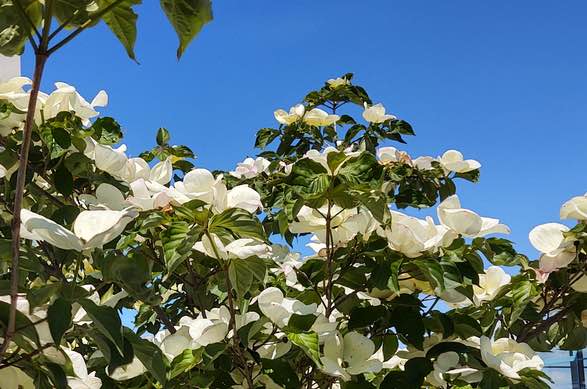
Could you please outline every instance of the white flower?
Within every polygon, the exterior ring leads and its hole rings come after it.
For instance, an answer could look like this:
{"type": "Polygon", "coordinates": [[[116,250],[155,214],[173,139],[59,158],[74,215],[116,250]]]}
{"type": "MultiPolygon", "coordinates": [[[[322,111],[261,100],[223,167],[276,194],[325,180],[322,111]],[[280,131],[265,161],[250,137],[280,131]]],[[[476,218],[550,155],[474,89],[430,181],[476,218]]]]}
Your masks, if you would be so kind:
{"type": "Polygon", "coordinates": [[[396,119],[396,116],[388,114],[385,114],[386,111],[384,106],[380,103],[369,107],[366,102],[364,105],[365,109],[362,115],[365,120],[372,123],[381,123],[391,119],[396,119]]]}
{"type": "MultiPolygon", "coordinates": [[[[223,305],[218,308],[214,308],[209,311],[206,311],[206,318],[214,321],[218,321],[223,322],[228,326],[229,326],[231,316],[229,309],[223,305]]],[[[258,313],[254,312],[247,312],[244,314],[235,314],[235,324],[237,330],[246,325],[252,322],[257,321],[260,317],[258,313]]],[[[233,335],[230,333],[229,337],[233,335]]],[[[203,315],[200,316],[203,318],[203,315]]]]}
{"type": "Polygon", "coordinates": [[[55,85],[57,89],[50,94],[43,103],[42,108],[44,118],[49,119],[55,117],[59,112],[66,111],[74,111],[76,115],[81,118],[84,125],[90,125],[90,119],[99,114],[94,107],[102,107],[108,104],[108,97],[105,91],[101,90],[94,98],[90,104],[78,93],[74,87],[58,81],[55,85]]]}
{"type": "Polygon", "coordinates": [[[295,299],[284,297],[283,293],[280,289],[273,287],[269,287],[261,292],[257,298],[258,305],[262,313],[274,323],[281,327],[286,326],[292,314],[303,315],[315,314],[318,306],[314,303],[307,305],[295,299]]]}
{"type": "Polygon", "coordinates": [[[459,356],[456,352],[450,351],[438,355],[433,365],[434,370],[425,379],[436,388],[447,388],[447,383],[444,376],[446,375],[451,376],[458,376],[460,380],[463,380],[468,383],[474,383],[482,381],[483,376],[482,372],[476,369],[470,368],[466,366],[460,366],[459,361],[459,356]]]}
{"type": "Polygon", "coordinates": [[[458,365],[459,361],[459,355],[453,351],[449,351],[451,352],[446,352],[439,355],[434,362],[433,365],[434,370],[428,374],[425,380],[434,386],[434,387],[439,388],[447,388],[447,383],[443,377],[444,373],[458,365]]]}
{"type": "Polygon", "coordinates": [[[435,225],[431,217],[428,217],[424,220],[405,215],[399,212],[392,211],[392,222],[390,227],[384,231],[387,238],[389,247],[394,250],[398,251],[411,258],[420,256],[423,253],[429,251],[435,251],[440,247],[445,247],[451,244],[456,237],[456,233],[444,226],[440,225],[435,225]]]}
{"type": "Polygon", "coordinates": [[[121,173],[121,177],[126,183],[131,183],[139,179],[150,180],[151,169],[146,161],[138,157],[134,158],[128,158],[125,166],[121,173]]]}
{"type": "MultiPolygon", "coordinates": [[[[49,329],[48,322],[42,320],[47,318],[47,306],[33,308],[32,310],[25,294],[19,294],[18,296],[16,309],[27,317],[32,323],[42,321],[34,326],[40,341],[44,345],[54,342],[49,329]]],[[[11,297],[7,295],[5,296],[0,296],[0,301],[11,305],[11,297]]]]}
{"type": "Polygon", "coordinates": [[[572,198],[563,204],[560,210],[560,215],[561,219],[566,219],[587,220],[587,193],[583,196],[577,196],[572,198]]]}
{"type": "Polygon", "coordinates": [[[318,108],[314,108],[307,112],[303,118],[304,122],[310,125],[315,126],[327,126],[333,124],[340,119],[340,116],[336,115],[329,114],[326,112],[318,108]]]}
{"type": "MultiPolygon", "coordinates": [[[[0,100],[5,100],[14,105],[17,110],[25,112],[27,111],[29,99],[29,93],[24,91],[23,86],[33,84],[30,79],[23,77],[15,77],[3,83],[0,83],[0,100]]],[[[11,113],[8,117],[4,118],[0,121],[0,135],[5,136],[9,135],[12,130],[20,127],[24,122],[26,114],[24,113],[11,113]]]]}
{"type": "Polygon", "coordinates": [[[465,237],[481,237],[489,234],[500,233],[510,234],[510,228],[503,224],[499,224],[499,219],[482,217],[470,210],[462,208],[459,199],[457,195],[452,195],[444,200],[437,208],[438,217],[441,223],[446,226],[465,237]]]}
{"type": "Polygon", "coordinates": [[[268,160],[262,157],[259,157],[255,159],[251,158],[247,158],[243,161],[237,164],[236,170],[230,172],[231,175],[238,178],[245,178],[247,179],[255,177],[263,173],[267,173],[268,168],[270,164],[268,160]]]}
{"type": "Polygon", "coordinates": [[[398,368],[404,371],[404,366],[407,361],[407,359],[402,358],[397,355],[394,355],[387,360],[385,360],[383,351],[383,347],[380,347],[377,352],[372,356],[382,362],[382,369],[393,369],[398,368]]]}
{"type": "Polygon", "coordinates": [[[173,360],[177,356],[187,349],[196,349],[207,346],[209,344],[220,342],[225,338],[228,332],[228,322],[223,318],[204,318],[201,315],[194,319],[184,315],[179,322],[179,326],[175,327],[176,332],[172,334],[166,329],[156,334],[154,342],[162,351],[169,360],[173,360]]]}
{"type": "Polygon", "coordinates": [[[212,205],[216,211],[221,212],[230,208],[240,208],[252,213],[262,208],[261,198],[259,194],[247,185],[240,185],[236,186],[230,190],[227,190],[226,186],[222,180],[224,176],[220,175],[216,178],[207,169],[194,169],[185,175],[182,182],[176,182],[173,188],[169,190],[169,194],[173,199],[181,204],[196,199],[201,200],[208,204],[212,205]]]}
{"type": "MultiPolygon", "coordinates": [[[[367,210],[361,209],[343,209],[334,205],[331,209],[332,218],[330,223],[332,236],[332,244],[337,244],[347,242],[354,238],[357,234],[361,234],[367,239],[373,231],[377,229],[378,223],[367,210]]],[[[303,205],[297,215],[297,221],[290,223],[289,230],[293,233],[299,233],[312,232],[316,234],[316,242],[323,244],[326,240],[326,219],[322,216],[327,214],[327,206],[324,206],[319,209],[314,209],[303,205]]]]}
{"type": "Polygon", "coordinates": [[[491,266],[485,270],[485,274],[479,274],[479,286],[473,284],[474,298],[476,305],[480,305],[483,301],[491,301],[498,293],[502,287],[510,283],[512,277],[504,271],[500,266],[491,266]]]}
{"type": "Polygon", "coordinates": [[[271,257],[275,263],[279,266],[275,271],[275,275],[283,274],[285,278],[287,286],[297,290],[303,291],[305,289],[298,282],[296,270],[304,263],[300,259],[300,253],[291,253],[286,246],[275,244],[271,246],[271,257]]]}
{"type": "MultiPolygon", "coordinates": [[[[92,294],[87,298],[92,301],[97,305],[101,305],[110,307],[114,308],[119,301],[128,296],[128,293],[124,291],[119,292],[115,294],[112,294],[112,288],[101,298],[97,292],[92,285],[82,285],[81,287],[85,289],[92,294]]],[[[80,325],[87,324],[91,324],[92,322],[91,318],[88,316],[86,311],[78,304],[74,303],[72,306],[73,323],[80,325]]]]}
{"type": "Polygon", "coordinates": [[[324,373],[332,376],[339,377],[346,381],[350,380],[352,375],[360,374],[370,372],[376,373],[382,369],[382,362],[374,355],[375,349],[374,343],[366,337],[356,332],[349,332],[344,337],[338,332],[326,338],[324,345],[324,356],[320,358],[323,365],[321,369],[324,373]]]}
{"type": "Polygon", "coordinates": [[[25,373],[20,369],[13,366],[9,366],[0,370],[0,384],[2,389],[35,389],[35,384],[32,378],[25,373]]]}
{"type": "Polygon", "coordinates": [[[524,343],[519,343],[512,339],[507,338],[503,338],[493,341],[483,335],[480,339],[480,346],[482,359],[488,366],[496,370],[507,377],[515,380],[520,378],[518,372],[526,367],[534,370],[542,370],[544,363],[537,353],[524,343]]]}
{"type": "Polygon", "coordinates": [[[328,164],[328,154],[334,152],[341,152],[333,147],[329,146],[321,152],[317,150],[313,149],[305,153],[304,157],[312,160],[322,165],[327,171],[331,175],[336,175],[339,169],[343,166],[345,161],[352,157],[356,156],[360,154],[360,152],[355,152],[344,150],[346,156],[345,160],[338,164],[337,168],[333,171],[328,164]]]}
{"type": "Polygon", "coordinates": [[[66,348],[62,348],[72,362],[73,371],[76,376],[67,376],[67,383],[71,389],[99,389],[102,385],[101,379],[95,376],[95,372],[88,374],[86,363],[83,356],[77,352],[66,348]]]}
{"type": "Polygon", "coordinates": [[[114,380],[119,381],[125,381],[146,373],[147,370],[140,360],[136,357],[129,363],[129,364],[117,367],[109,376],[114,380]]]}
{"type": "Polygon", "coordinates": [[[329,79],[326,81],[329,86],[334,89],[335,89],[341,86],[350,84],[349,80],[345,78],[338,77],[335,79],[329,79]]]}
{"type": "Polygon", "coordinates": [[[306,108],[302,104],[298,104],[290,108],[289,113],[281,109],[279,109],[274,112],[274,116],[277,121],[282,124],[287,125],[291,124],[303,117],[306,108]]]}
{"type": "Polygon", "coordinates": [[[428,156],[422,156],[415,158],[412,162],[414,167],[415,167],[421,170],[432,170],[433,168],[433,162],[437,162],[439,161],[435,158],[428,156]]]}
{"type": "Polygon", "coordinates": [[[412,161],[410,156],[404,151],[400,151],[393,147],[382,147],[377,150],[377,157],[381,164],[387,164],[391,163],[402,162],[410,164],[412,161]]]}
{"type": "Polygon", "coordinates": [[[209,204],[212,204],[219,191],[226,191],[226,188],[222,182],[222,177],[214,178],[211,172],[205,169],[193,169],[184,176],[183,180],[175,183],[174,188],[171,192],[174,199],[181,203],[184,203],[196,199],[201,200],[209,204]]]}
{"type": "Polygon", "coordinates": [[[529,234],[529,240],[534,247],[542,253],[539,260],[540,271],[544,273],[550,273],[558,269],[563,268],[570,264],[574,259],[577,252],[571,241],[566,241],[563,233],[569,231],[569,228],[564,225],[557,223],[548,223],[539,225],[532,229],[529,234]]]}
{"type": "Polygon", "coordinates": [[[78,197],[86,207],[90,209],[107,209],[120,211],[130,206],[130,202],[126,201],[122,192],[112,185],[107,183],[101,183],[96,189],[95,195],[83,194],[78,197]]]}
{"type": "Polygon", "coordinates": [[[439,158],[439,162],[446,171],[450,171],[458,173],[464,173],[475,170],[479,169],[481,165],[478,161],[470,159],[471,160],[464,160],[462,153],[456,150],[448,150],[439,158]]]}
{"type": "Polygon", "coordinates": [[[106,172],[115,177],[121,177],[125,172],[128,160],[126,153],[126,145],[123,144],[116,148],[96,142],[93,138],[87,137],[86,140],[86,148],[83,153],[89,158],[95,160],[96,166],[99,169],[106,172]]]}
{"type": "Polygon", "coordinates": [[[249,238],[243,238],[235,240],[225,245],[219,237],[215,234],[210,234],[214,242],[214,245],[206,235],[203,236],[201,241],[195,243],[193,248],[213,258],[228,260],[226,259],[236,258],[243,259],[254,256],[263,257],[270,253],[270,247],[267,245],[257,240],[249,238]]]}
{"type": "Polygon", "coordinates": [[[100,247],[114,239],[121,234],[125,227],[130,222],[138,215],[136,211],[130,210],[117,211],[111,210],[100,210],[82,211],[75,220],[73,226],[73,232],[49,219],[25,209],[21,210],[21,238],[39,241],[44,241],[62,249],[80,251],[93,248],[100,247]]]}
{"type": "Polygon", "coordinates": [[[200,316],[195,319],[185,316],[179,320],[180,326],[185,326],[189,328],[189,334],[193,341],[192,348],[198,348],[222,341],[226,336],[228,332],[228,324],[225,319],[207,319],[200,316]]]}
{"type": "Polygon", "coordinates": [[[140,178],[131,183],[130,185],[133,195],[127,198],[127,201],[136,207],[144,211],[153,209],[162,208],[168,205],[172,200],[169,188],[159,184],[149,181],[145,181],[144,179],[140,178]]]}
{"type": "Polygon", "coordinates": [[[262,209],[263,207],[261,200],[260,194],[247,185],[239,185],[226,192],[219,192],[219,195],[215,202],[216,209],[220,212],[230,208],[240,208],[252,213],[256,212],[258,209],[262,209]]]}
{"type": "Polygon", "coordinates": [[[279,338],[275,341],[271,341],[266,343],[262,345],[256,350],[261,358],[270,359],[277,359],[281,357],[291,350],[291,342],[287,341],[284,343],[282,340],[285,334],[281,333],[275,335],[279,338]]]}

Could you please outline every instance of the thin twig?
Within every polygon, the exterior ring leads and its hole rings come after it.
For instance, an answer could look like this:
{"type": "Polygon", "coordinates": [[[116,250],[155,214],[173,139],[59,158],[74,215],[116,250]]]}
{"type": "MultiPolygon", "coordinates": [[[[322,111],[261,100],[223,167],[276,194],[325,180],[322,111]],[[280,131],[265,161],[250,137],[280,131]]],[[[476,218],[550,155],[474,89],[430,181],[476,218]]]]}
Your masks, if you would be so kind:
{"type": "Polygon", "coordinates": [[[53,347],[53,344],[49,343],[37,349],[36,349],[29,353],[24,355],[20,358],[10,362],[0,365],[0,370],[14,365],[22,361],[27,360],[40,353],[44,350],[48,348],[53,347]]]}
{"type": "Polygon", "coordinates": [[[106,7],[100,11],[90,16],[89,19],[60,41],[48,50],[49,56],[72,40],[89,26],[95,21],[99,19],[114,8],[123,2],[125,0],[117,0],[106,7]]]}

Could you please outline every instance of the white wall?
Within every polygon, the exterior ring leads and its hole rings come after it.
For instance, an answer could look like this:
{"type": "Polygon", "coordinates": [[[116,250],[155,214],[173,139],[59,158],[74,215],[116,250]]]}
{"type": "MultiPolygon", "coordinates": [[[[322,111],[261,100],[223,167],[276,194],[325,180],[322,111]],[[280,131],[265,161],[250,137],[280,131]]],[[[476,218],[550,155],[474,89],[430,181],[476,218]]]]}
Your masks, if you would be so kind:
{"type": "Polygon", "coordinates": [[[20,56],[7,57],[0,55],[0,82],[4,82],[11,78],[21,75],[20,62],[20,56]]]}

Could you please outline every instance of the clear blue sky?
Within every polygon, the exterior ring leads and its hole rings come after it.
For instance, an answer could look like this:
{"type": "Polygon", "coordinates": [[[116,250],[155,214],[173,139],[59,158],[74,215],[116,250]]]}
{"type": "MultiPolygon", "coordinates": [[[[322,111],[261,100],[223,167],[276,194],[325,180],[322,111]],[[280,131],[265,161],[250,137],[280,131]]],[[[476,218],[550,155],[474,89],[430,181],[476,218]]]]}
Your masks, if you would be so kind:
{"type": "MultiPolygon", "coordinates": [[[[412,123],[418,136],[410,138],[405,149],[413,155],[437,155],[452,147],[483,164],[480,184],[460,186],[462,204],[486,216],[499,217],[513,228],[512,238],[522,251],[533,253],[526,235],[535,224],[558,220],[558,209],[564,200],[587,191],[586,157],[587,135],[585,117],[587,105],[587,4],[583,1],[429,1],[310,1],[214,1],[214,20],[191,45],[179,64],[175,58],[176,38],[155,1],[146,0],[139,8],[139,36],[136,50],[140,65],[134,64],[104,26],[85,33],[52,58],[45,78],[45,91],[57,80],[73,84],[90,100],[100,88],[109,91],[110,107],[101,111],[118,119],[125,129],[126,142],[132,155],[152,146],[156,129],[162,125],[172,131],[174,143],[189,144],[198,155],[199,167],[229,169],[246,156],[254,154],[253,143],[256,128],[275,125],[272,110],[292,106],[310,89],[319,86],[325,79],[354,71],[357,82],[365,86],[375,101],[384,103],[388,110],[412,123]]],[[[24,58],[23,71],[30,76],[32,68],[30,54],[24,58]]]]}

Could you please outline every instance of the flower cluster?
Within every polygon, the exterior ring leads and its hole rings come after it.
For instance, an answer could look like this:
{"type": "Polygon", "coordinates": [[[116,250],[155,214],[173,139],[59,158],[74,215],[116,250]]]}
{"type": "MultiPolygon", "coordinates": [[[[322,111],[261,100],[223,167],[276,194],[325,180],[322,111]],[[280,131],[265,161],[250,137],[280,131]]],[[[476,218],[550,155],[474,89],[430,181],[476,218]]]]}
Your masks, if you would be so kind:
{"type": "MultiPolygon", "coordinates": [[[[267,150],[245,159],[229,173],[194,167],[190,148],[170,144],[170,135],[164,128],[157,131],[157,146],[133,158],[121,142],[122,129],[112,118],[99,118],[95,109],[108,101],[103,91],[89,104],[72,86],[58,82],[55,92],[40,95],[21,228],[22,275],[17,298],[17,334],[7,346],[6,359],[0,362],[0,386],[12,387],[223,387],[246,388],[408,387],[463,388],[491,387],[548,388],[538,350],[583,348],[587,337],[587,279],[584,275],[587,252],[587,195],[572,198],[561,207],[561,218],[578,221],[574,227],[548,222],[530,231],[530,242],[542,253],[536,262],[519,253],[505,236],[510,227],[463,207],[455,186],[459,180],[477,181],[481,164],[455,150],[417,158],[386,144],[414,134],[410,125],[370,99],[348,74],[328,81],[290,109],[273,112],[279,128],[263,128],[257,133],[256,145],[267,150]],[[356,119],[342,107],[353,103],[362,115],[356,119]],[[120,319],[135,315],[132,329],[120,319]],[[422,213],[421,208],[432,208],[435,213],[422,213]]],[[[9,241],[11,183],[28,99],[28,79],[17,78],[0,85],[0,103],[8,114],[0,120],[0,136],[4,147],[0,152],[0,246],[9,241]]],[[[0,324],[10,308],[10,295],[0,295],[0,324]]],[[[7,280],[7,269],[2,267],[2,280],[7,280]]]]}

